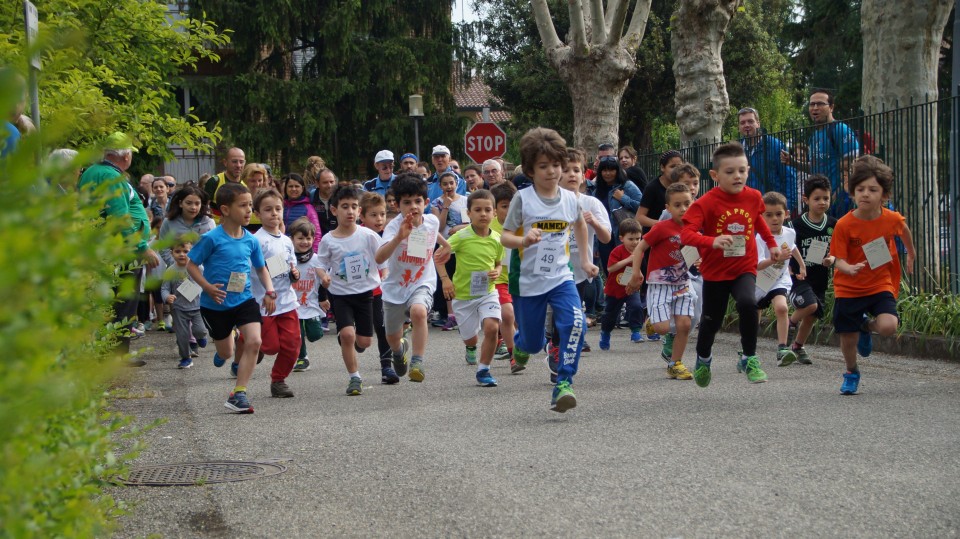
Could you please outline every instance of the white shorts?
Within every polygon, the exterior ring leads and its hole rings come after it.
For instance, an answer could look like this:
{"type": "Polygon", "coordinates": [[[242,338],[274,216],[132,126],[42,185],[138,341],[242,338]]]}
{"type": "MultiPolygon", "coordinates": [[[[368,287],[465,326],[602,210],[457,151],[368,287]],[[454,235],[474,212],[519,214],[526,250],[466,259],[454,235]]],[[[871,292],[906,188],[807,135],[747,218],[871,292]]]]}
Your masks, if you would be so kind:
{"type": "Polygon", "coordinates": [[[648,284],[647,295],[647,310],[652,323],[657,323],[668,321],[675,316],[688,316],[693,318],[695,314],[695,308],[698,297],[689,283],[685,285],[654,284],[648,284]]]}
{"type": "Polygon", "coordinates": [[[420,304],[425,306],[427,313],[429,313],[433,304],[433,294],[428,286],[420,286],[413,291],[405,304],[394,304],[383,300],[384,320],[385,331],[387,335],[391,335],[402,332],[404,323],[408,320],[410,310],[413,305],[420,304]]]}
{"type": "Polygon", "coordinates": [[[452,305],[458,325],[461,338],[465,341],[477,336],[481,330],[483,320],[489,318],[501,319],[501,308],[497,292],[495,291],[483,296],[468,300],[452,299],[452,305]]]}

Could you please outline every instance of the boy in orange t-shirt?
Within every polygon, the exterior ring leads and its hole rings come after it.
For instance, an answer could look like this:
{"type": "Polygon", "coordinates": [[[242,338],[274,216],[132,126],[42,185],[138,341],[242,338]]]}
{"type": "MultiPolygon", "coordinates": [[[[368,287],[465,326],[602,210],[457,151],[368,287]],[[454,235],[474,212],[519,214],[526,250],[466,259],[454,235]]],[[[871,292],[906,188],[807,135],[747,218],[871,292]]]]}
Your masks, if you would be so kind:
{"type": "Polygon", "coordinates": [[[866,358],[872,349],[871,331],[884,336],[894,335],[899,322],[896,306],[900,280],[900,266],[894,238],[899,236],[907,251],[906,272],[912,274],[915,254],[911,233],[902,215],[884,207],[891,194],[893,179],[892,170],[876,157],[868,155],[857,159],[848,182],[848,191],[858,207],[840,219],[834,231],[830,254],[836,258],[834,321],[835,331],[841,335],[841,348],[846,365],[841,391],[842,395],[852,395],[857,392],[860,376],[857,364],[857,351],[866,358]],[[867,312],[875,317],[872,321],[866,317],[867,312]]]}

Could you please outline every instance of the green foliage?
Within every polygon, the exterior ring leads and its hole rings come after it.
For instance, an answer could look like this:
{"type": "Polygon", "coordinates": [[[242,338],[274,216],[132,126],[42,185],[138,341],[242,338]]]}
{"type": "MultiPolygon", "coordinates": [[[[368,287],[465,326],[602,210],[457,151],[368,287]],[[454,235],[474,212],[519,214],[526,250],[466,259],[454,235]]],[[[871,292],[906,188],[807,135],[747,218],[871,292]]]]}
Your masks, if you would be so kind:
{"type": "Polygon", "coordinates": [[[374,174],[371,157],[380,149],[414,150],[413,126],[407,108],[409,94],[423,94],[425,114],[420,127],[421,153],[426,154],[432,145],[445,144],[454,149],[466,128],[466,119],[457,116],[450,87],[453,52],[453,36],[448,3],[421,0],[345,2],[292,0],[285,2],[262,0],[199,0],[190,4],[193,13],[205,12],[217,20],[228,21],[234,32],[231,51],[225,52],[222,73],[191,83],[205,117],[217,118],[231,143],[244,148],[249,159],[267,160],[300,171],[307,156],[318,154],[345,176],[374,174]]]}
{"type": "MultiPolygon", "coordinates": [[[[112,354],[114,332],[104,329],[113,295],[111,286],[115,281],[112,261],[129,261],[132,257],[113,225],[104,225],[97,212],[102,204],[95,202],[78,210],[78,197],[50,186],[44,178],[71,184],[68,170],[37,169],[32,160],[40,141],[35,137],[24,139],[18,152],[0,160],[0,244],[0,304],[0,342],[4,343],[4,361],[0,363],[0,487],[0,519],[5,537],[101,536],[108,532],[110,515],[117,510],[112,499],[100,491],[100,478],[119,472],[128,456],[121,453],[112,435],[126,425],[126,420],[107,411],[102,386],[114,372],[112,354]]],[[[77,163],[87,161],[94,155],[89,152],[78,157],[77,163]]],[[[13,100],[5,95],[0,104],[8,107],[13,100]]]]}
{"type": "MultiPolygon", "coordinates": [[[[40,19],[40,40],[42,44],[42,69],[39,80],[41,123],[48,145],[55,147],[82,147],[98,141],[111,131],[122,130],[135,136],[145,154],[169,158],[168,144],[179,144],[191,149],[209,149],[220,137],[219,128],[209,126],[193,115],[183,117],[175,93],[184,72],[195,69],[200,61],[218,61],[218,56],[211,49],[228,43],[228,38],[209,21],[185,18],[167,19],[165,3],[137,0],[34,0],[40,19]]],[[[7,29],[7,38],[0,42],[0,64],[12,65],[26,73],[22,2],[6,2],[0,9],[0,25],[7,29]]]]}

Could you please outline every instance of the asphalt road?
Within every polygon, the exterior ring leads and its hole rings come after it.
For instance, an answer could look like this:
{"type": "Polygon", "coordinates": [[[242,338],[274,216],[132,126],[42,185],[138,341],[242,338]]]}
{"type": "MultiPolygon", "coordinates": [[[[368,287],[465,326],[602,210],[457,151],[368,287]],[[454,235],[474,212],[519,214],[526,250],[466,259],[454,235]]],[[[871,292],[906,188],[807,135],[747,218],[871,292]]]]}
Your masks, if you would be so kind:
{"type": "Polygon", "coordinates": [[[627,331],[616,331],[611,352],[597,350],[595,329],[588,336],[596,351],[585,355],[575,385],[579,407],[563,415],[549,411],[550,387],[545,363],[538,362],[519,375],[510,375],[507,362],[494,362],[498,388],[478,388],[456,332],[430,331],[425,382],[380,386],[378,361],[369,351],[360,358],[365,392],[357,398],[344,395],[348,379],[332,335],[310,346],[313,369],[289,378],[295,399],[269,397],[269,357],[256,373],[249,392],[256,414],[233,415],[222,405],[232,385],[228,368],[215,369],[209,347],[193,369],[179,371],[173,335],[151,333],[134,344],[154,348],[143,353],[149,366],[128,371],[129,398],[115,400],[117,409],[137,416],[137,425],[162,417],[169,420],[144,436],[148,447],[133,465],[220,460],[290,459],[285,474],[244,482],[186,487],[117,487],[110,492],[132,509],[118,524],[117,537],[302,537],[361,536],[417,537],[618,536],[667,537],[871,536],[956,537],[960,532],[960,364],[878,355],[862,363],[861,395],[839,396],[842,363],[837,348],[808,347],[815,365],[775,368],[773,341],[761,341],[760,352],[770,382],[752,386],[735,369],[736,336],[720,334],[716,347],[712,385],[703,390],[690,381],[667,380],[657,344],[629,344],[627,331]]]}

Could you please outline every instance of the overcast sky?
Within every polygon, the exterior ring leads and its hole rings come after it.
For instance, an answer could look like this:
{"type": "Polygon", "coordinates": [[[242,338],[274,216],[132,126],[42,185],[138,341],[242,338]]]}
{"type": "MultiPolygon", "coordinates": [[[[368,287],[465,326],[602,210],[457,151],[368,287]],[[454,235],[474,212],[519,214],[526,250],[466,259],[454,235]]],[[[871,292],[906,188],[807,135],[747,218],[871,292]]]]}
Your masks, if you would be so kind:
{"type": "Polygon", "coordinates": [[[477,16],[473,8],[473,0],[455,0],[452,15],[452,20],[454,23],[459,22],[464,20],[469,21],[473,21],[477,20],[477,16]]]}

